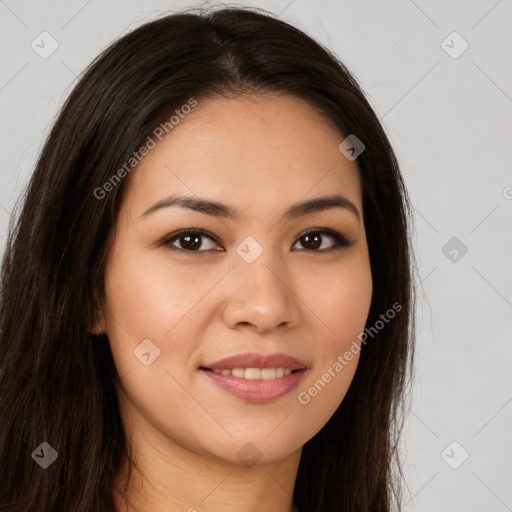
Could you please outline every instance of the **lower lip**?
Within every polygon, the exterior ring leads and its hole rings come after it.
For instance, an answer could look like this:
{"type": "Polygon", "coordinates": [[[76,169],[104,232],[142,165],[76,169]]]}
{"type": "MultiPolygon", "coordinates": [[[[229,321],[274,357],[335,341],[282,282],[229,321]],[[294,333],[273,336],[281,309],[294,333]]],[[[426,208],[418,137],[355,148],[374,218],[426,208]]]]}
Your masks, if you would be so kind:
{"type": "Polygon", "coordinates": [[[269,403],[287,394],[298,385],[306,370],[303,369],[293,372],[286,376],[269,380],[258,379],[252,380],[236,377],[229,375],[218,374],[208,370],[200,370],[211,379],[220,387],[238,398],[247,402],[256,403],[269,403]]]}

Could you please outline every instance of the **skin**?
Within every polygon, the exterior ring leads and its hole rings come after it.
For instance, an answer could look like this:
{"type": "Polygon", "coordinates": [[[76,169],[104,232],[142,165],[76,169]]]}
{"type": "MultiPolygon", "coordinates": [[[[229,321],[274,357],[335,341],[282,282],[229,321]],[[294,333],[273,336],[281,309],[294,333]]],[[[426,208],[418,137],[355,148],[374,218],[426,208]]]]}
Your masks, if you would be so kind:
{"type": "MultiPolygon", "coordinates": [[[[296,512],[292,497],[303,445],[325,425],[345,396],[359,361],[358,353],[308,404],[299,403],[298,394],[309,389],[351,346],[365,326],[372,295],[372,279],[363,220],[361,183],[356,161],[349,161],[337,148],[344,137],[302,99],[283,95],[270,95],[215,99],[204,100],[159,143],[129,176],[106,267],[106,291],[95,330],[107,333],[120,379],[117,387],[122,417],[136,465],[125,494],[133,505],[128,510],[115,490],[114,494],[119,510],[205,512],[296,512]],[[198,369],[201,365],[246,351],[264,353],[285,352],[307,363],[308,368],[297,388],[272,403],[252,404],[228,394],[198,369]],[[150,206],[176,192],[226,203],[240,210],[241,220],[215,217],[173,205],[142,216],[150,206]],[[358,208],[360,219],[348,209],[338,207],[311,213],[290,220],[281,218],[284,211],[294,203],[336,193],[344,196],[358,208]],[[354,243],[331,252],[321,252],[335,245],[333,237],[323,233],[314,247],[301,236],[306,229],[324,227],[334,229],[354,243]],[[185,239],[174,239],[169,248],[160,243],[175,231],[187,228],[204,229],[214,238],[202,237],[200,249],[190,250],[185,239]],[[263,248],[263,253],[250,265],[236,253],[236,247],[249,235],[263,248]],[[160,349],[160,355],[147,367],[134,356],[134,349],[147,338],[160,349]],[[261,457],[256,464],[247,465],[236,453],[250,441],[261,457]]],[[[125,490],[126,464],[118,475],[117,489],[125,490]]]]}

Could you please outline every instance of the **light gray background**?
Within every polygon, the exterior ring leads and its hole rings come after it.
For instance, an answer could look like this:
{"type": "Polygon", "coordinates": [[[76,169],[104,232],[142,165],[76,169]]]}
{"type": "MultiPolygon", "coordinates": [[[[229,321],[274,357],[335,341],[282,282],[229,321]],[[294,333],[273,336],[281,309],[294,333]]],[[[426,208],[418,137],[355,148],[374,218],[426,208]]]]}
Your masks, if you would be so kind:
{"type": "MultiPolygon", "coordinates": [[[[511,0],[440,1],[277,0],[246,3],[270,10],[305,31],[333,50],[355,75],[385,127],[398,156],[416,210],[414,245],[422,282],[419,288],[417,362],[412,406],[407,422],[402,450],[406,455],[407,509],[416,512],[436,511],[497,512],[512,510],[512,270],[512,178],[511,165],[512,47],[511,0]],[[470,45],[458,58],[452,58],[441,45],[456,30],[470,45]],[[469,252],[444,255],[442,248],[454,236],[467,247],[469,252]],[[456,469],[462,458],[465,449],[470,456],[456,469]]],[[[27,182],[55,114],[81,72],[99,52],[115,38],[169,9],[198,6],[199,2],[74,0],[70,1],[0,0],[0,103],[1,107],[0,248],[3,252],[10,212],[27,182]],[[49,32],[60,46],[48,59],[42,59],[30,46],[43,30],[49,32]]],[[[451,37],[446,42],[453,52],[461,49],[461,42],[451,37]]]]}

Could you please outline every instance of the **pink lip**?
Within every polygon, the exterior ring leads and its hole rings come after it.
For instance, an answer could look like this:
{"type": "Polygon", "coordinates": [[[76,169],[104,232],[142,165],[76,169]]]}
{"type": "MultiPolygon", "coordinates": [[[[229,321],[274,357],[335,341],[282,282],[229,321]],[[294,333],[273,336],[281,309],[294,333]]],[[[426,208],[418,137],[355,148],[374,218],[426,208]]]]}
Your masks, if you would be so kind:
{"type": "Polygon", "coordinates": [[[247,402],[258,403],[267,403],[275,400],[285,395],[297,386],[308,368],[305,363],[293,357],[283,353],[267,354],[269,355],[248,352],[228,357],[218,361],[200,366],[200,370],[223,389],[238,398],[247,402]],[[215,373],[208,370],[218,370],[238,368],[273,368],[275,367],[290,368],[293,372],[286,376],[270,380],[259,379],[253,380],[215,373]]]}
{"type": "Polygon", "coordinates": [[[289,368],[293,370],[306,369],[307,365],[303,362],[293,357],[283,353],[277,353],[265,355],[251,352],[247,352],[228,357],[218,361],[202,365],[203,368],[214,370],[218,370],[238,368],[265,368],[280,367],[289,368]]]}
{"type": "Polygon", "coordinates": [[[289,393],[292,389],[296,387],[306,371],[305,369],[298,370],[286,376],[270,380],[265,380],[261,379],[251,380],[235,377],[231,375],[227,375],[217,374],[212,371],[205,369],[200,370],[215,382],[219,386],[236,397],[247,402],[258,403],[267,403],[275,400],[289,393]]]}

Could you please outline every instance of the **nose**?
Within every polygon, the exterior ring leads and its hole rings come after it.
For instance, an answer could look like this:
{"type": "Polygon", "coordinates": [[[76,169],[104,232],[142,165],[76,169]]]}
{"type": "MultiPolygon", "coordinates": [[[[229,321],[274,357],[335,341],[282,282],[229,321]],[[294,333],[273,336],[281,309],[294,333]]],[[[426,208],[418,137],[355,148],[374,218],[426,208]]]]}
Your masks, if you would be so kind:
{"type": "Polygon", "coordinates": [[[222,317],[225,324],[232,329],[249,329],[261,334],[268,333],[274,330],[288,329],[297,325],[300,313],[299,309],[298,298],[294,292],[289,273],[281,265],[277,266],[276,260],[271,258],[264,252],[253,263],[248,263],[241,258],[236,259],[234,267],[229,274],[225,290],[226,296],[222,310],[222,317]]]}

